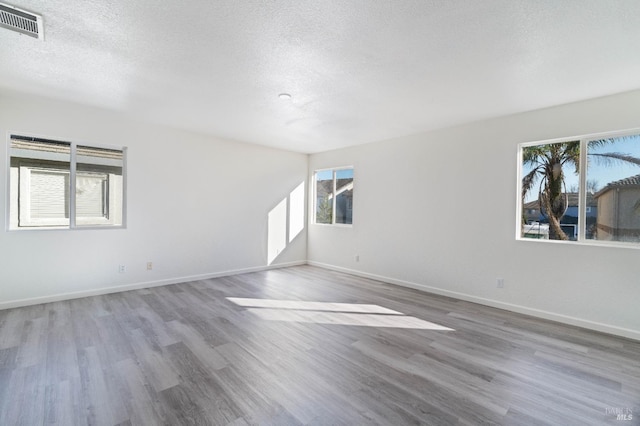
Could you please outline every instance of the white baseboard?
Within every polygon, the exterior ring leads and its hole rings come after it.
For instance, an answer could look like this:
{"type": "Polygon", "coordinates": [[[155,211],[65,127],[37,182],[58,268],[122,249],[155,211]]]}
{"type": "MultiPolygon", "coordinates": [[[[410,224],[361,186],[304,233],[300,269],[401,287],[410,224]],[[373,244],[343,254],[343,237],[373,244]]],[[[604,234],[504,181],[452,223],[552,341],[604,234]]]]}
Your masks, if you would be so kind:
{"type": "Polygon", "coordinates": [[[286,263],[224,271],[197,275],[178,277],[160,280],[135,283],[109,287],[30,298],[10,301],[0,302],[0,310],[80,298],[139,289],[175,284],[261,271],[304,265],[306,264],[388,283],[444,296],[541,318],[636,340],[640,340],[640,331],[615,326],[528,307],[493,300],[421,284],[322,263],[313,261],[296,261],[286,263]]]}
{"type": "Polygon", "coordinates": [[[135,283],[74,292],[61,293],[53,295],[44,296],[10,301],[0,302],[0,310],[40,304],[106,294],[153,287],[182,283],[241,274],[295,266],[306,265],[307,261],[292,262],[240,269],[204,274],[172,278],[160,280],[135,283]]]}
{"type": "Polygon", "coordinates": [[[493,300],[425,285],[378,275],[356,270],[336,266],[313,261],[307,261],[308,265],[319,267],[392,284],[462,300],[496,308],[532,316],[592,330],[606,333],[640,341],[640,331],[615,326],[533,308],[493,300]]]}

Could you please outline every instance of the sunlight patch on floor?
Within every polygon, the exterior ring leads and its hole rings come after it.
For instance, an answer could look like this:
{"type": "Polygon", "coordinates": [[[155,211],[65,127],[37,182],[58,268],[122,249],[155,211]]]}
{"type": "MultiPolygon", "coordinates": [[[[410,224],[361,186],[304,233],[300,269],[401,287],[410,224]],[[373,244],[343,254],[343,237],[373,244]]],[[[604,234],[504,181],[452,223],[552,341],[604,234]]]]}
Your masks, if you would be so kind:
{"type": "Polygon", "coordinates": [[[228,297],[227,299],[240,306],[246,307],[261,308],[289,309],[339,312],[344,312],[367,313],[384,314],[403,315],[402,313],[376,305],[368,304],[339,303],[286,300],[260,299],[250,298],[240,298],[228,297]]]}
{"type": "Polygon", "coordinates": [[[450,328],[398,312],[378,305],[303,301],[263,299],[227,297],[227,299],[240,306],[247,307],[247,311],[263,320],[270,321],[359,326],[432,330],[445,331],[456,331],[450,328]]]}

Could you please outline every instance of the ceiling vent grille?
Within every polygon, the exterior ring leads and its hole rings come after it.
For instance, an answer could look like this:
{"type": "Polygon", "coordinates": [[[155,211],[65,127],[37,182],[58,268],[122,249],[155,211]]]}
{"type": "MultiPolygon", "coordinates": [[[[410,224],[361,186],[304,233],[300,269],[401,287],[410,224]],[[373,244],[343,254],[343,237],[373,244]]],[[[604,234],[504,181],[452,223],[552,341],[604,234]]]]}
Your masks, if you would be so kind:
{"type": "Polygon", "coordinates": [[[43,39],[44,35],[43,30],[43,22],[41,16],[28,12],[19,9],[5,4],[0,3],[0,27],[6,28],[39,39],[43,39]]]}

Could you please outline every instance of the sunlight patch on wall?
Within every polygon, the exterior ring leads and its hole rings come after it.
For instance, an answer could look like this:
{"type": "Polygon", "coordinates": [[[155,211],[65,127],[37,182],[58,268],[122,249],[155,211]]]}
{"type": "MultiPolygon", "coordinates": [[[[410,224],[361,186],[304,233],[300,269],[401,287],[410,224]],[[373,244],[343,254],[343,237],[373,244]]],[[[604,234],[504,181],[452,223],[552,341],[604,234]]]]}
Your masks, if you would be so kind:
{"type": "Polygon", "coordinates": [[[287,242],[287,199],[285,198],[275,207],[269,212],[268,217],[268,264],[271,264],[280,253],[282,251],[286,248],[287,242]]]}
{"type": "Polygon", "coordinates": [[[301,182],[295,189],[290,192],[288,196],[283,199],[268,213],[267,244],[267,264],[271,265],[274,261],[299,234],[304,230],[305,224],[305,182],[301,182]]]}
{"type": "Polygon", "coordinates": [[[289,221],[289,243],[291,243],[304,228],[305,223],[305,186],[303,181],[301,184],[292,191],[289,197],[290,202],[289,221]]]}
{"type": "Polygon", "coordinates": [[[444,331],[456,331],[438,324],[427,321],[376,305],[303,301],[241,298],[227,297],[228,300],[240,306],[247,307],[247,311],[263,320],[270,321],[339,325],[413,329],[444,331]]]}

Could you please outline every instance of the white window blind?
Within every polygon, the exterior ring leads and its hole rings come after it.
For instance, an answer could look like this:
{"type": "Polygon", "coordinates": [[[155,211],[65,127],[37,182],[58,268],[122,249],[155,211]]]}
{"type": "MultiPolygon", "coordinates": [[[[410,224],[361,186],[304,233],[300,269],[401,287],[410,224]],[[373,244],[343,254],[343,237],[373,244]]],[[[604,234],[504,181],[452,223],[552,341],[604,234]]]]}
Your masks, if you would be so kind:
{"type": "Polygon", "coordinates": [[[108,208],[107,205],[108,191],[107,187],[108,181],[108,174],[84,174],[78,173],[76,183],[76,215],[80,218],[100,218],[107,217],[108,208]]]}
{"type": "Polygon", "coordinates": [[[31,170],[29,178],[30,180],[30,219],[63,219],[68,218],[68,212],[69,198],[67,189],[69,186],[69,173],[52,171],[38,170],[31,170]]]}

